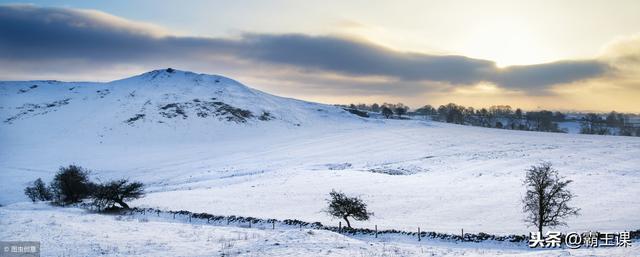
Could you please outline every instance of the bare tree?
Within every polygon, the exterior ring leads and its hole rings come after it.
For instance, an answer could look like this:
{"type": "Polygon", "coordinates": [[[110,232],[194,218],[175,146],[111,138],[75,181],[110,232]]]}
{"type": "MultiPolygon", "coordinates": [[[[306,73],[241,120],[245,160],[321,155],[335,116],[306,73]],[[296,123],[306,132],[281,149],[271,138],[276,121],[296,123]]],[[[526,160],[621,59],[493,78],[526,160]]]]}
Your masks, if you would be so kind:
{"type": "Polygon", "coordinates": [[[39,178],[33,182],[31,186],[26,187],[24,191],[27,196],[34,202],[39,201],[49,201],[53,198],[52,194],[45,184],[42,180],[43,179],[39,178]]]}
{"type": "Polygon", "coordinates": [[[524,184],[527,188],[526,194],[522,201],[524,205],[523,210],[527,216],[525,222],[537,227],[538,232],[542,233],[543,227],[547,226],[552,227],[566,225],[565,219],[569,216],[575,215],[579,215],[579,209],[571,207],[567,204],[572,200],[574,196],[566,187],[573,181],[560,177],[557,170],[552,168],[551,163],[545,162],[537,166],[532,166],[527,172],[524,184]]]}
{"type": "Polygon", "coordinates": [[[378,112],[380,111],[380,107],[377,103],[373,103],[371,106],[370,110],[373,112],[378,112]]]}
{"type": "Polygon", "coordinates": [[[386,118],[390,118],[393,114],[393,111],[389,108],[385,106],[384,105],[381,109],[381,111],[382,115],[386,118]]]}
{"type": "Polygon", "coordinates": [[[403,115],[407,113],[408,109],[408,107],[401,105],[400,105],[394,109],[395,114],[399,116],[401,119],[402,115],[403,115]]]}
{"type": "Polygon", "coordinates": [[[51,192],[56,203],[61,204],[70,204],[77,203],[90,196],[93,185],[89,179],[89,171],[77,165],[70,165],[67,167],[61,167],[50,184],[51,192]]]}
{"type": "Polygon", "coordinates": [[[129,205],[124,202],[139,198],[144,196],[144,185],[139,182],[130,182],[125,179],[112,181],[102,184],[96,186],[92,197],[94,201],[93,204],[101,209],[113,209],[116,203],[125,209],[129,209],[129,205]]]}
{"type": "Polygon", "coordinates": [[[347,197],[344,193],[333,190],[330,193],[331,199],[327,199],[329,206],[327,211],[330,215],[335,217],[344,219],[346,222],[348,227],[351,228],[348,218],[351,217],[356,220],[368,220],[370,215],[373,215],[373,213],[367,211],[366,205],[360,198],[356,197],[347,197]]]}

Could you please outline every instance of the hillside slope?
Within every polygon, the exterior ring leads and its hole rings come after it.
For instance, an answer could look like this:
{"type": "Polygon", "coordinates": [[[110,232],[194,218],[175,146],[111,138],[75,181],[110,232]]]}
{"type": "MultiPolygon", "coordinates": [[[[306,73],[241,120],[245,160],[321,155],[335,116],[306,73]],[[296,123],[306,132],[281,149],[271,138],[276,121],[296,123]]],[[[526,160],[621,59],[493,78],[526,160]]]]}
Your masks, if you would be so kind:
{"type": "MultiPolygon", "coordinates": [[[[175,71],[171,73],[164,70],[110,83],[89,83],[65,84],[52,82],[30,89],[32,82],[2,87],[2,124],[0,128],[0,205],[28,200],[21,192],[28,182],[40,177],[48,182],[59,166],[73,163],[92,169],[94,179],[128,178],[146,183],[149,194],[131,205],[217,214],[284,219],[291,218],[337,225],[338,220],[332,219],[323,212],[329,192],[334,189],[361,196],[375,214],[368,222],[353,222],[356,227],[413,230],[419,225],[423,230],[457,233],[461,230],[499,234],[525,234],[529,230],[523,222],[520,201],[524,191],[522,181],[526,168],[544,161],[550,161],[567,178],[574,180],[570,187],[577,196],[573,204],[582,209],[582,215],[568,220],[569,227],[559,229],[581,231],[596,230],[621,231],[640,228],[640,199],[632,196],[640,195],[640,138],[566,134],[500,130],[423,121],[361,119],[332,106],[276,97],[229,82],[216,87],[216,77],[175,71]],[[239,123],[234,117],[209,111],[206,117],[197,116],[202,103],[217,100],[227,105],[249,111],[254,115],[239,123]],[[42,106],[71,97],[68,103],[44,113],[33,111],[9,122],[3,121],[15,115],[26,102],[42,106]],[[260,112],[267,110],[275,118],[260,121],[260,112]],[[126,122],[137,114],[144,114],[143,118],[126,122]],[[102,96],[96,91],[107,89],[109,93],[102,96]],[[149,98],[153,103],[141,109],[149,98]],[[189,87],[179,81],[189,81],[189,87]]],[[[224,105],[212,103],[212,108],[224,105]]]]}
{"type": "Polygon", "coordinates": [[[66,141],[75,140],[83,143],[130,142],[136,138],[146,138],[142,142],[153,140],[201,141],[209,139],[216,134],[225,130],[260,126],[273,127],[315,126],[359,120],[354,116],[337,107],[274,96],[245,86],[226,77],[167,69],[153,71],[129,78],[105,83],[42,81],[0,82],[0,139],[5,143],[12,141],[22,143],[34,140],[41,143],[43,138],[62,138],[66,141]]]}

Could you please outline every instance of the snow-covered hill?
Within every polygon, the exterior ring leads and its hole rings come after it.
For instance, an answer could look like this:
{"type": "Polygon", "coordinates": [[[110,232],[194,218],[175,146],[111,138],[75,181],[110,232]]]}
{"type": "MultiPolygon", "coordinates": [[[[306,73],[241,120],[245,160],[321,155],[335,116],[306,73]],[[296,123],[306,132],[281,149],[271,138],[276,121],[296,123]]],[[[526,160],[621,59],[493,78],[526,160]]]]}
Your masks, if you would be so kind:
{"type": "MultiPolygon", "coordinates": [[[[574,181],[569,188],[577,195],[572,205],[582,209],[581,216],[570,219],[562,231],[620,231],[640,229],[640,186],[640,138],[501,130],[425,121],[363,119],[336,107],[273,96],[244,86],[227,78],[170,70],[159,70],[122,80],[106,83],[66,83],[49,81],[0,83],[0,202],[6,217],[48,215],[49,210],[32,214],[30,210],[16,210],[27,200],[22,191],[27,183],[39,177],[48,182],[60,166],[74,163],[93,170],[92,179],[128,178],[144,182],[148,193],[146,197],[132,202],[132,206],[282,219],[291,218],[334,225],[338,222],[325,214],[327,193],[334,189],[361,196],[375,214],[369,221],[353,221],[355,227],[412,230],[419,226],[426,231],[457,233],[462,229],[470,233],[525,234],[530,230],[523,221],[520,201],[524,192],[522,184],[526,168],[544,161],[552,162],[562,175],[574,181]]],[[[11,234],[0,229],[0,240],[13,238],[11,234]]],[[[29,237],[35,240],[48,236],[41,233],[29,237]]],[[[10,232],[22,227],[11,227],[10,232]]]]}
{"type": "MultiPolygon", "coordinates": [[[[44,81],[16,81],[0,82],[0,156],[0,164],[10,159],[12,163],[64,162],[81,162],[85,157],[92,158],[96,155],[107,156],[123,152],[133,156],[139,156],[158,146],[162,149],[175,147],[179,145],[200,145],[209,143],[213,146],[228,142],[235,145],[244,138],[252,138],[256,135],[288,134],[301,128],[330,128],[337,124],[362,122],[362,119],[337,107],[275,96],[248,87],[234,80],[221,76],[201,74],[170,69],[151,71],[137,76],[105,83],[44,81]]],[[[225,145],[229,151],[233,146],[225,145]]],[[[7,202],[0,197],[0,203],[7,202]]]]}
{"type": "MultiPolygon", "coordinates": [[[[338,107],[275,96],[248,87],[234,80],[222,76],[193,73],[170,69],[156,70],[132,77],[106,83],[43,81],[12,81],[0,82],[0,162],[5,168],[27,164],[32,170],[35,163],[82,163],[86,158],[105,157],[123,154],[130,156],[140,156],[130,161],[145,160],[167,160],[163,153],[155,155],[150,152],[157,148],[160,152],[183,145],[208,145],[221,151],[230,151],[243,140],[252,141],[257,137],[291,133],[302,128],[330,128],[338,124],[364,122],[361,118],[351,114],[338,107]]],[[[0,204],[12,202],[19,192],[11,192],[0,197],[0,204]]],[[[26,175],[4,180],[18,181],[23,184],[23,178],[32,176],[26,175]]],[[[8,187],[2,187],[1,191],[7,193],[8,187]]]]}
{"type": "Polygon", "coordinates": [[[274,96],[245,86],[234,80],[220,76],[201,74],[170,69],[153,71],[129,78],[106,83],[100,83],[44,81],[0,82],[0,127],[2,136],[11,135],[11,140],[25,133],[13,133],[19,131],[30,131],[37,134],[47,133],[52,137],[64,137],[68,135],[76,138],[80,137],[84,143],[98,141],[119,140],[131,140],[127,135],[142,136],[148,139],[172,139],[184,140],[194,134],[201,141],[217,131],[238,127],[265,126],[307,126],[354,120],[354,116],[336,107],[274,96]]]}

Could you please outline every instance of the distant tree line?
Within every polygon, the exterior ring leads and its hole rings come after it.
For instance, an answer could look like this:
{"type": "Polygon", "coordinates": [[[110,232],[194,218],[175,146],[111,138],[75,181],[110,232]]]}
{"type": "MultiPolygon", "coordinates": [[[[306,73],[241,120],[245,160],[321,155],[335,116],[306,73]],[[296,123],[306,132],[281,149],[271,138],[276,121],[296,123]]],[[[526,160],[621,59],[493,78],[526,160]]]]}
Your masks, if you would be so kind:
{"type": "Polygon", "coordinates": [[[365,117],[369,117],[369,113],[377,113],[386,118],[404,119],[408,116],[422,115],[436,121],[458,124],[496,128],[519,130],[566,133],[568,131],[559,127],[558,122],[575,121],[580,122],[580,133],[587,134],[632,136],[640,136],[640,123],[630,121],[636,116],[632,114],[624,114],[613,111],[608,114],[598,114],[594,113],[578,114],[578,118],[567,118],[567,114],[557,111],[542,110],[538,111],[524,111],[519,108],[514,109],[508,105],[495,105],[488,108],[477,109],[453,103],[442,105],[436,108],[429,104],[411,111],[409,107],[401,103],[393,104],[385,103],[380,105],[375,103],[370,105],[364,104],[339,105],[347,110],[365,117]]]}
{"type": "Polygon", "coordinates": [[[467,107],[453,103],[439,106],[437,109],[429,105],[418,108],[415,113],[421,115],[430,116],[433,120],[457,124],[497,128],[519,130],[539,131],[550,132],[568,132],[559,128],[558,122],[565,121],[565,114],[558,112],[554,112],[545,110],[539,111],[530,111],[526,112],[519,108],[513,110],[511,106],[507,105],[495,105],[488,108],[484,108],[476,109],[472,107],[467,107]]]}
{"type": "Polygon", "coordinates": [[[337,105],[350,112],[360,116],[364,116],[355,112],[358,111],[365,111],[374,113],[378,113],[388,119],[392,118],[403,119],[405,115],[409,112],[410,108],[407,106],[401,103],[394,104],[390,103],[384,103],[380,105],[376,103],[370,105],[364,104],[337,105]]]}
{"type": "Polygon", "coordinates": [[[640,136],[640,126],[630,121],[630,115],[619,113],[612,111],[605,116],[600,114],[592,113],[586,114],[581,120],[581,126],[580,133],[585,134],[612,135],[631,136],[640,136]]]}

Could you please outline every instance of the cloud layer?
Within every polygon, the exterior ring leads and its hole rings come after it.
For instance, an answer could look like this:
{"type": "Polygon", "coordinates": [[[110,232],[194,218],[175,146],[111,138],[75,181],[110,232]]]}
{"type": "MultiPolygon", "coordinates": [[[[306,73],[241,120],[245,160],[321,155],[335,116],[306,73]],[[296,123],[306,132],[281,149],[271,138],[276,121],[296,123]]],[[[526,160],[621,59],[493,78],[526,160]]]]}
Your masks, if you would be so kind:
{"type": "Polygon", "coordinates": [[[553,85],[572,82],[601,76],[609,70],[608,64],[596,60],[566,61],[535,65],[515,66],[500,69],[491,61],[451,55],[443,56],[397,51],[366,42],[351,39],[328,36],[311,36],[299,34],[245,34],[236,39],[201,37],[173,36],[156,27],[129,21],[102,12],[59,8],[50,8],[22,5],[0,6],[0,60],[5,62],[15,61],[26,67],[69,61],[79,61],[92,64],[146,64],[158,61],[174,61],[178,63],[189,61],[204,63],[222,58],[241,61],[282,66],[295,69],[334,73],[351,76],[383,76],[402,81],[426,81],[465,85],[487,82],[506,88],[534,92],[544,90],[553,85]]]}

